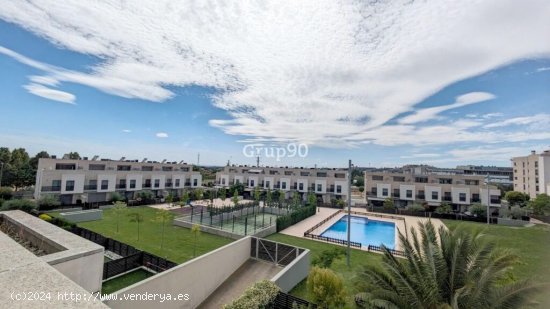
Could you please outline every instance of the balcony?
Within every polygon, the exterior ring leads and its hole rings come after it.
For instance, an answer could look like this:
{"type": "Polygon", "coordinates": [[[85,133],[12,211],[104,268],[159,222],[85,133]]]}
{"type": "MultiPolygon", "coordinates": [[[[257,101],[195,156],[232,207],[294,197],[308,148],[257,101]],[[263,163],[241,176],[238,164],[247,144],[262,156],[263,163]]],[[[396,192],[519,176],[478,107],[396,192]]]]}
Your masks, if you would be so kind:
{"type": "Polygon", "coordinates": [[[41,189],[42,192],[57,192],[61,191],[61,187],[59,186],[42,186],[41,189]]]}
{"type": "Polygon", "coordinates": [[[418,196],[417,194],[417,199],[422,200],[426,199],[425,198],[425,195],[423,194],[419,194],[418,196]]]}
{"type": "Polygon", "coordinates": [[[493,204],[501,204],[501,200],[499,199],[490,199],[490,203],[493,204]]]}
{"type": "Polygon", "coordinates": [[[171,188],[172,187],[172,183],[165,183],[165,187],[167,188],[171,188]]]}
{"type": "Polygon", "coordinates": [[[142,187],[145,188],[151,188],[151,183],[145,183],[145,185],[144,183],[142,187]]]}
{"type": "Polygon", "coordinates": [[[99,186],[95,185],[85,185],[84,188],[85,191],[88,191],[97,190],[97,187],[99,186]]]}
{"type": "Polygon", "coordinates": [[[126,184],[117,184],[116,187],[116,189],[126,189],[126,184]]]}

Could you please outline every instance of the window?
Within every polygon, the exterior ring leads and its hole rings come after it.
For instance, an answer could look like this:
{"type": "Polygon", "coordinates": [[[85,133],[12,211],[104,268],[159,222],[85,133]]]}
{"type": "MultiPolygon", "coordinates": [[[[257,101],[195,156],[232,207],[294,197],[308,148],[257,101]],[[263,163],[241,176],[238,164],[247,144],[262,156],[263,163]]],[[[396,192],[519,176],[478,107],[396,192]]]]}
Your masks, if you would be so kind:
{"type": "Polygon", "coordinates": [[[304,184],[303,183],[299,183],[299,190],[303,190],[304,188],[304,184]]]}
{"type": "Polygon", "coordinates": [[[459,201],[461,202],[465,202],[466,200],[466,193],[459,193],[459,201]]]}
{"type": "Polygon", "coordinates": [[[474,193],[473,195],[472,193],[472,201],[470,202],[478,202],[480,201],[479,194],[474,193]]]}
{"type": "Polygon", "coordinates": [[[438,192],[436,191],[432,191],[431,196],[432,200],[437,200],[439,199],[438,192]]]}
{"type": "Polygon", "coordinates": [[[293,175],[292,171],[285,171],[284,174],[288,176],[293,175]]]}
{"type": "Polygon", "coordinates": [[[342,186],[341,185],[337,185],[336,188],[336,193],[341,193],[342,191],[342,186]]]}
{"type": "Polygon", "coordinates": [[[180,187],[180,179],[175,179],[175,187],[180,187]]]}
{"type": "Polygon", "coordinates": [[[286,182],[282,182],[281,187],[282,189],[286,189],[287,187],[287,183],[286,182]]]}
{"type": "Polygon", "coordinates": [[[73,180],[67,180],[66,183],[66,187],[65,191],[74,191],[74,189],[75,181],[73,180]]]}
{"type": "Polygon", "coordinates": [[[65,164],[57,163],[56,166],[56,170],[75,170],[76,168],[76,164],[65,164]]]}
{"type": "Polygon", "coordinates": [[[124,179],[120,179],[119,182],[119,188],[123,189],[126,188],[126,180],[124,179]]]}
{"type": "Polygon", "coordinates": [[[383,176],[377,175],[373,175],[372,178],[372,180],[377,181],[381,181],[383,180],[383,176]]]}
{"type": "Polygon", "coordinates": [[[479,180],[465,180],[465,184],[468,185],[475,185],[475,186],[479,185],[479,180]]]}
{"type": "Polygon", "coordinates": [[[400,197],[400,189],[394,189],[393,194],[394,197],[400,197]]]}
{"type": "Polygon", "coordinates": [[[378,194],[377,193],[377,188],[376,187],[372,187],[371,189],[371,193],[374,195],[378,194]]]}
{"type": "Polygon", "coordinates": [[[406,190],[406,197],[408,198],[412,198],[412,190],[406,190]]]}
{"type": "Polygon", "coordinates": [[[322,191],[322,184],[317,184],[317,190],[318,192],[322,191]]]}
{"type": "Polygon", "coordinates": [[[405,177],[401,176],[393,176],[393,181],[396,182],[405,182],[405,177]]]}
{"type": "Polygon", "coordinates": [[[425,199],[425,191],[423,190],[419,190],[418,193],[417,198],[420,199],[425,199]]]}
{"type": "Polygon", "coordinates": [[[130,189],[135,189],[136,187],[136,180],[132,179],[131,181],[130,179],[130,186],[129,184],[130,189]]]}
{"type": "Polygon", "coordinates": [[[452,184],[452,179],[450,178],[439,178],[439,183],[442,184],[452,184]]]}
{"type": "Polygon", "coordinates": [[[131,170],[131,166],[129,165],[117,165],[117,170],[120,171],[129,171],[131,170]]]}
{"type": "Polygon", "coordinates": [[[108,180],[102,180],[101,183],[101,190],[107,190],[108,188],[108,180]]]}
{"type": "Polygon", "coordinates": [[[52,191],[60,191],[61,189],[61,180],[52,180],[52,191]]]}
{"type": "Polygon", "coordinates": [[[221,178],[221,184],[224,185],[226,184],[226,182],[225,178],[221,178]]]}
{"type": "Polygon", "coordinates": [[[277,175],[278,173],[278,171],[274,170],[270,170],[269,173],[271,175],[277,175]]]}
{"type": "Polygon", "coordinates": [[[300,172],[300,176],[309,176],[309,172],[302,172],[304,171],[300,172]]]}
{"type": "Polygon", "coordinates": [[[255,180],[251,180],[249,181],[250,183],[250,187],[254,187],[255,186],[254,181],[255,180]]]}
{"type": "Polygon", "coordinates": [[[428,177],[415,177],[415,182],[420,183],[428,183],[428,177]]]}
{"type": "Polygon", "coordinates": [[[154,188],[159,188],[160,186],[160,179],[155,179],[154,182],[154,188]]]}
{"type": "Polygon", "coordinates": [[[383,188],[382,191],[382,196],[388,196],[388,189],[387,188],[383,188]]]}
{"type": "Polygon", "coordinates": [[[335,173],[335,178],[346,178],[345,174],[343,173],[335,173]]]}
{"type": "Polygon", "coordinates": [[[196,179],[193,179],[193,186],[196,186],[194,187],[198,186],[198,179],[194,178],[196,179]]]}
{"type": "Polygon", "coordinates": [[[268,188],[270,188],[270,181],[266,181],[265,183],[265,187],[268,188]]]}
{"type": "Polygon", "coordinates": [[[90,164],[89,166],[89,170],[105,170],[105,165],[103,164],[90,164]]]}
{"type": "Polygon", "coordinates": [[[189,171],[189,167],[181,167],[181,170],[184,172],[188,172],[189,171]]]}
{"type": "Polygon", "coordinates": [[[163,166],[162,169],[162,171],[172,171],[173,169],[173,167],[169,166],[163,166]]]}
{"type": "Polygon", "coordinates": [[[240,183],[240,180],[239,179],[235,179],[235,183],[238,184],[240,183]]]}
{"type": "Polygon", "coordinates": [[[153,166],[142,166],[141,170],[144,171],[153,171],[153,166]]]}
{"type": "Polygon", "coordinates": [[[327,173],[325,172],[318,172],[317,175],[317,177],[327,177],[327,173]]]}

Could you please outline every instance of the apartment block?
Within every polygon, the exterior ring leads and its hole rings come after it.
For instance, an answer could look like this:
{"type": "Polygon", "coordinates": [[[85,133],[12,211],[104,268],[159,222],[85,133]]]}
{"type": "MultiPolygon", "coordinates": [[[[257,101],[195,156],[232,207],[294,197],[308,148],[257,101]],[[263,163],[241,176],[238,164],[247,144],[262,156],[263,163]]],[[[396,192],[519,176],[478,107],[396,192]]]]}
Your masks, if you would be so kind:
{"type": "Polygon", "coordinates": [[[117,161],[108,159],[77,160],[67,159],[43,158],[39,160],[36,178],[35,195],[37,199],[46,194],[57,194],[62,204],[69,204],[103,202],[109,200],[113,192],[118,192],[130,200],[135,198],[136,192],[143,190],[151,190],[155,197],[166,197],[169,193],[179,197],[184,188],[197,188],[202,186],[202,178],[199,172],[194,172],[191,165],[180,162],[165,162],[129,160],[122,159],[117,161]]]}
{"type": "Polygon", "coordinates": [[[287,193],[286,195],[288,199],[297,191],[304,200],[310,191],[316,194],[318,199],[327,204],[332,202],[332,200],[347,199],[348,185],[349,182],[347,169],[328,168],[278,167],[260,167],[238,166],[233,165],[224,167],[223,171],[216,173],[216,185],[220,187],[228,187],[241,182],[245,187],[245,194],[249,195],[257,188],[264,190],[280,190],[287,193]]]}
{"type": "Polygon", "coordinates": [[[550,195],[550,150],[546,150],[541,153],[536,153],[536,151],[531,151],[531,154],[523,157],[515,157],[511,159],[514,176],[513,184],[514,186],[514,190],[528,194],[531,198],[535,198],[539,194],[545,193],[550,195]]]}
{"type": "Polygon", "coordinates": [[[464,211],[470,205],[474,203],[488,204],[492,207],[501,207],[501,191],[496,187],[491,185],[487,187],[484,176],[474,175],[454,174],[448,171],[438,173],[420,166],[389,170],[377,170],[365,172],[365,189],[367,202],[372,205],[381,206],[386,198],[394,199],[394,206],[403,207],[411,206],[415,202],[437,208],[442,203],[448,203],[457,211],[464,211]]]}

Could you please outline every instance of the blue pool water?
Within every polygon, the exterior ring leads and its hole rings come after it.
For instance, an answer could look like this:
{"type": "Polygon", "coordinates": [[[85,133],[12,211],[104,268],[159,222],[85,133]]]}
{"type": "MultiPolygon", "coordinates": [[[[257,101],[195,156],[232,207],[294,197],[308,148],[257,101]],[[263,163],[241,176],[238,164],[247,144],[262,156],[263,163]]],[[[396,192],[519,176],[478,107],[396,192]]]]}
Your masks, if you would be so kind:
{"type": "MultiPolygon", "coordinates": [[[[351,216],[351,233],[350,237],[351,241],[360,243],[365,247],[372,245],[379,246],[382,244],[389,248],[394,249],[395,245],[395,224],[390,222],[386,222],[374,220],[371,220],[365,217],[351,216]]],[[[345,240],[347,239],[347,224],[348,216],[346,215],[323,232],[321,235],[322,236],[345,240]]]]}

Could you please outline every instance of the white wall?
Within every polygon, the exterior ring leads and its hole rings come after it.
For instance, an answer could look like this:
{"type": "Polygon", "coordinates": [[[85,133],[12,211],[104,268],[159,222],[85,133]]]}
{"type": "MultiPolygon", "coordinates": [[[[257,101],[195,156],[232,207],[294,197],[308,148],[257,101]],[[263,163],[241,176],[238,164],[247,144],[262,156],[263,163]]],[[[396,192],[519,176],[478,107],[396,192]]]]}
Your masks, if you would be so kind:
{"type": "MultiPolygon", "coordinates": [[[[482,205],[488,205],[487,189],[485,188],[481,188],[480,191],[480,200],[482,205]]],[[[490,189],[490,195],[500,196],[501,195],[501,191],[498,189],[490,189]]],[[[501,204],[497,203],[491,203],[491,206],[501,206],[501,204]]]]}
{"type": "Polygon", "coordinates": [[[272,177],[264,177],[264,187],[262,188],[267,189],[273,189],[274,183],[274,178],[272,177]],[[269,182],[269,185],[267,185],[267,182],[269,182]]]}
{"type": "Polygon", "coordinates": [[[308,180],[306,179],[298,179],[297,182],[297,191],[302,192],[308,192],[308,180]],[[302,190],[300,190],[300,183],[304,184],[302,190]]]}
{"type": "Polygon", "coordinates": [[[114,192],[116,189],[116,174],[99,174],[97,178],[97,191],[100,192],[114,192]],[[101,189],[101,184],[103,180],[108,180],[108,189],[104,190],[101,189]]]}
{"type": "Polygon", "coordinates": [[[145,280],[128,287],[118,292],[119,296],[117,300],[110,300],[105,302],[109,307],[117,309],[122,308],[138,309],[159,307],[158,301],[135,301],[123,300],[121,295],[126,293],[139,294],[149,293],[150,294],[160,293],[164,294],[171,293],[172,295],[183,294],[189,294],[191,298],[187,301],[179,301],[165,302],[159,305],[163,308],[195,308],[201,304],[207,297],[245,262],[250,258],[251,238],[246,237],[206,254],[145,280]]]}
{"type": "Polygon", "coordinates": [[[319,193],[322,194],[326,193],[327,188],[327,184],[326,180],[315,180],[315,193],[319,193]],[[321,185],[321,189],[319,192],[318,188],[318,185],[321,185]]]}
{"type": "Polygon", "coordinates": [[[99,252],[94,254],[80,257],[56,264],[49,263],[50,265],[86,290],[93,293],[101,290],[102,283],[104,256],[104,252],[99,252]]]}
{"type": "Polygon", "coordinates": [[[452,199],[452,203],[457,204],[465,205],[469,205],[471,197],[470,190],[469,188],[452,187],[451,189],[452,199]],[[460,193],[464,193],[466,196],[466,200],[461,202],[459,197],[460,193]]]}
{"type": "Polygon", "coordinates": [[[391,184],[382,183],[378,183],[377,186],[377,197],[380,198],[386,198],[391,197],[392,192],[391,189],[391,184]],[[383,195],[383,189],[387,189],[388,194],[387,195],[383,195]]]}
{"type": "Polygon", "coordinates": [[[416,197],[415,186],[416,185],[400,185],[400,195],[399,199],[402,200],[407,200],[414,201],[416,197]],[[412,195],[409,199],[407,196],[407,190],[411,190],[412,191],[412,195]]]}
{"type": "Polygon", "coordinates": [[[61,194],[76,194],[83,193],[84,191],[84,183],[85,175],[83,174],[63,174],[61,178],[61,194]],[[66,182],[68,181],[74,181],[74,190],[72,191],[66,191],[66,182]]]}
{"type": "Polygon", "coordinates": [[[280,178],[280,189],[284,191],[289,191],[291,186],[291,182],[289,178],[280,178]],[[286,188],[283,189],[282,184],[285,183],[286,183],[286,188]]]}
{"type": "Polygon", "coordinates": [[[142,181],[143,175],[141,174],[128,174],[126,177],[126,191],[137,191],[142,190],[142,181]],[[136,187],[132,189],[131,187],[130,189],[130,184],[131,180],[135,180],[136,182],[136,187]]]}
{"type": "Polygon", "coordinates": [[[441,202],[442,196],[441,191],[441,187],[437,186],[425,186],[425,200],[428,202],[441,202]],[[438,194],[438,198],[436,199],[432,199],[432,192],[437,192],[438,194]]]}

